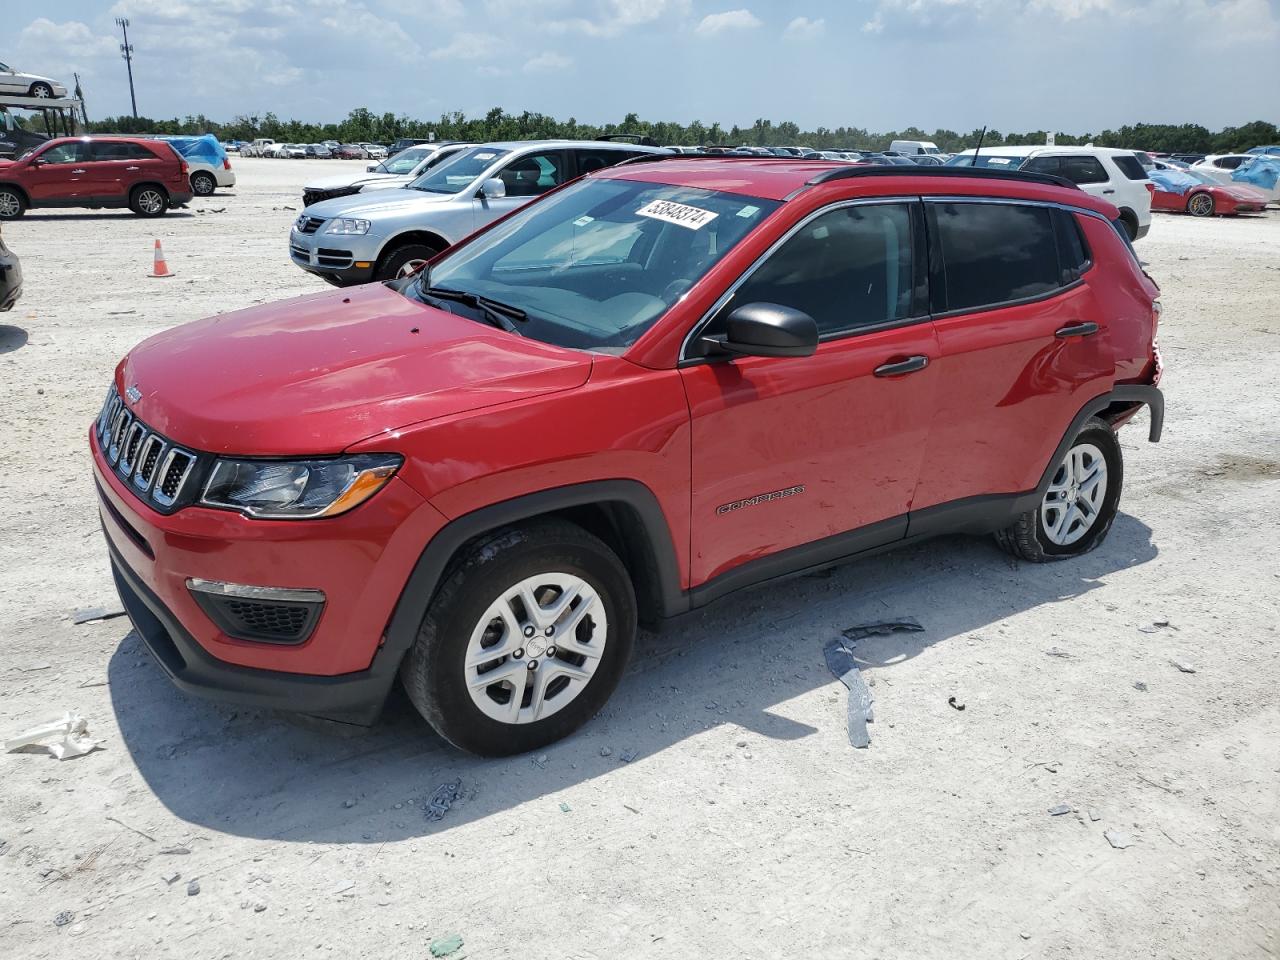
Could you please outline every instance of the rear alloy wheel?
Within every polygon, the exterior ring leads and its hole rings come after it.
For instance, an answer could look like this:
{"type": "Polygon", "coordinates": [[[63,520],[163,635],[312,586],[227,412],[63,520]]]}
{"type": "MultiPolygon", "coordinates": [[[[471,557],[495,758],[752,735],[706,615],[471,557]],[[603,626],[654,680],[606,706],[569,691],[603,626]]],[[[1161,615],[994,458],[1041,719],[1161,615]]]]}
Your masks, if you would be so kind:
{"type": "Polygon", "coordinates": [[[190,179],[190,183],[193,193],[198,196],[204,197],[212,195],[215,191],[217,184],[213,175],[205,171],[200,171],[191,175],[190,179]]]}
{"type": "Polygon", "coordinates": [[[14,189],[6,187],[0,187],[0,220],[12,220],[22,216],[26,208],[26,203],[24,197],[14,189]]]}
{"type": "Polygon", "coordinates": [[[53,98],[53,89],[48,83],[38,82],[31,85],[29,91],[29,95],[34,98],[45,99],[53,98]]]}
{"type": "Polygon", "coordinates": [[[162,216],[167,210],[169,206],[169,200],[167,195],[161,188],[150,186],[136,187],[131,195],[129,204],[134,213],[140,216],[149,218],[162,216]]]}
{"type": "Polygon", "coordinates": [[[1009,527],[996,533],[997,543],[1010,554],[1033,562],[1045,562],[1077,556],[1093,549],[1105,539],[1117,513],[1123,478],[1123,463],[1119,442],[1109,424],[1096,418],[1088,421],[1055,468],[1039,506],[1023,514],[1009,527]]]}
{"type": "Polygon", "coordinates": [[[397,248],[387,254],[375,271],[374,280],[385,281],[403,278],[411,274],[439,253],[441,249],[431,245],[419,243],[411,243],[397,248]]]}
{"type": "Polygon", "coordinates": [[[1215,200],[1208,192],[1199,192],[1192,195],[1187,204],[1187,210],[1191,215],[1199,217],[1212,217],[1215,212],[1215,200]]]}
{"type": "Polygon", "coordinates": [[[481,755],[500,756],[539,748],[567,736],[597,713],[619,682],[634,643],[637,616],[634,591],[625,567],[607,544],[576,525],[557,519],[499,531],[472,544],[452,565],[426,613],[415,642],[401,666],[401,678],[410,699],[435,730],[453,745],[481,755]]]}

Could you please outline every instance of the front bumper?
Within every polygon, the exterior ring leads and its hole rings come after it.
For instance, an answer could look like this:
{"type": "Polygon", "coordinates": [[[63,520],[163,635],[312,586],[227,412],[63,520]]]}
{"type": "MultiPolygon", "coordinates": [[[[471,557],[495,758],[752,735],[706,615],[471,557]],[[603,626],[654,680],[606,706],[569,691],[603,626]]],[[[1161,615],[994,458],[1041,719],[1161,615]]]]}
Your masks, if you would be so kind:
{"type": "Polygon", "coordinates": [[[137,497],[103,456],[94,430],[90,440],[102,524],[120,597],[134,625],[171,678],[186,691],[210,698],[322,716],[354,723],[372,723],[395,676],[401,651],[384,650],[384,631],[423,547],[446,521],[397,477],[372,499],[349,513],[321,521],[255,521],[234,512],[191,506],[165,516],[137,497]],[[327,599],[313,629],[298,643],[263,642],[228,636],[187,587],[188,578],[322,591],[327,599]]]}
{"type": "Polygon", "coordinates": [[[290,231],[289,246],[290,258],[296,265],[313,274],[337,279],[343,285],[365,283],[373,280],[377,256],[376,244],[361,236],[329,236],[323,233],[305,234],[294,228],[290,231]]]}

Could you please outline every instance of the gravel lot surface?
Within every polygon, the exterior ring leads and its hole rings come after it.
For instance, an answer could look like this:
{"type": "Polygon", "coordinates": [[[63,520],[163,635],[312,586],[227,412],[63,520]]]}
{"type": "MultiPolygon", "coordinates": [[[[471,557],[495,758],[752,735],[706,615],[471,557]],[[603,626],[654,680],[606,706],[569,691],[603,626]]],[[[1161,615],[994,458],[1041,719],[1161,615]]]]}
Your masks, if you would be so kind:
{"type": "Polygon", "coordinates": [[[72,610],[116,603],[97,520],[86,437],[119,357],[144,336],[204,315],[327,288],[289,263],[285,244],[304,180],[359,163],[236,160],[241,185],[154,222],[116,211],[35,212],[3,228],[27,275],[26,298],[0,320],[0,464],[0,739],[71,710],[83,714],[104,749],[66,762],[28,752],[0,756],[0,957],[426,957],[433,941],[458,933],[469,958],[814,957],[945,958],[1263,958],[1280,956],[1280,561],[1276,553],[1280,458],[1280,215],[1206,221],[1161,214],[1138,250],[1164,291],[1165,441],[1147,445],[1145,416],[1124,430],[1126,490],[1110,540],[1084,559],[1046,567],[1015,563],[983,539],[948,538],[733,598],[642,637],[637,657],[605,714],[545,755],[484,762],[447,748],[399,698],[369,736],[339,740],[279,718],[190,699],[172,688],[123,619],[74,626],[72,610]],[[845,691],[827,672],[820,647],[846,626],[914,615],[927,630],[867,640],[859,648],[876,701],[870,750],[853,751],[845,736],[845,691]],[[458,778],[463,798],[437,823],[424,817],[424,802],[439,785],[458,778]],[[161,238],[174,279],[149,279],[153,238],[161,238]]]}

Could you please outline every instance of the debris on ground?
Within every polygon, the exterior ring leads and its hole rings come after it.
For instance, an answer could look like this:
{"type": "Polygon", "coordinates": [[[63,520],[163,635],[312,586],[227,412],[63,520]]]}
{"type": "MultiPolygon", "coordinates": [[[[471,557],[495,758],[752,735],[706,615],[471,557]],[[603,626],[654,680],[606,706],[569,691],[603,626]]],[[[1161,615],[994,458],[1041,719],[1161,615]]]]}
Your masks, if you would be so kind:
{"type": "Polygon", "coordinates": [[[186,892],[188,897],[199,895],[201,889],[199,881],[193,879],[188,883],[186,892]]]}
{"type": "Polygon", "coordinates": [[[358,801],[353,798],[349,798],[344,800],[342,806],[348,809],[352,808],[356,805],[358,801]]]}
{"type": "Polygon", "coordinates": [[[188,847],[182,846],[174,846],[159,850],[159,854],[164,855],[188,855],[192,852],[188,847]]]}
{"type": "Polygon", "coordinates": [[[855,748],[864,749],[870,746],[870,737],[867,724],[874,721],[873,706],[873,697],[856,664],[851,644],[857,640],[849,636],[850,632],[874,627],[890,626],[886,624],[874,624],[842,631],[846,639],[833,639],[822,648],[829,671],[849,689],[847,704],[847,733],[849,741],[855,748]]]}
{"type": "Polygon", "coordinates": [[[1133,684],[1134,689],[1140,692],[1148,692],[1148,686],[1146,682],[1142,681],[1135,681],[1133,684]]]}
{"type": "Polygon", "coordinates": [[[429,950],[432,957],[446,957],[451,955],[461,949],[463,942],[461,935],[457,934],[451,935],[435,940],[429,945],[429,950]]]}
{"type": "Polygon", "coordinates": [[[133,827],[113,816],[107,814],[106,819],[119,825],[130,831],[151,841],[156,842],[154,837],[138,829],[133,827]]]}
{"type": "Polygon", "coordinates": [[[622,763],[631,763],[638,755],[638,750],[630,749],[632,750],[627,750],[622,753],[619,758],[622,763]]]}
{"type": "Polygon", "coordinates": [[[612,756],[612,750],[607,746],[603,746],[605,747],[601,747],[599,752],[600,756],[606,758],[612,756]]]}
{"type": "Polygon", "coordinates": [[[1060,816],[1071,812],[1072,808],[1070,804],[1064,803],[1060,803],[1048,809],[1048,814],[1051,816],[1060,816]]]}
{"type": "Polygon", "coordinates": [[[966,707],[965,703],[959,702],[955,696],[948,697],[948,705],[958,711],[964,711],[966,707]]]}
{"type": "Polygon", "coordinates": [[[47,751],[59,760],[63,760],[85,755],[99,748],[99,744],[88,736],[86,719],[77,714],[68,712],[59,720],[50,722],[26,731],[13,738],[4,741],[3,747],[5,752],[13,752],[30,748],[39,748],[47,751]]]}
{"type": "Polygon", "coordinates": [[[1073,654],[1056,646],[1044,651],[1046,656],[1064,659],[1071,659],[1073,654]]]}
{"type": "Polygon", "coordinates": [[[530,758],[533,764],[541,769],[545,769],[545,768],[549,761],[549,757],[546,753],[530,758]]]}
{"type": "Polygon", "coordinates": [[[51,669],[52,664],[46,662],[42,662],[26,667],[22,667],[16,668],[23,672],[36,672],[51,669]]]}
{"type": "Polygon", "coordinates": [[[167,886],[171,886],[181,878],[181,874],[179,872],[175,872],[165,876],[163,878],[167,886]]]}
{"type": "Polygon", "coordinates": [[[1116,849],[1125,849],[1130,846],[1134,845],[1135,842],[1128,833],[1118,830],[1108,830],[1104,832],[1104,836],[1112,847],[1116,849]]]}
{"type": "Polygon", "coordinates": [[[441,820],[458,798],[461,788],[461,779],[445,783],[436,788],[424,805],[424,815],[427,820],[435,822],[441,820]]]}
{"type": "Polygon", "coordinates": [[[112,607],[94,607],[77,609],[73,611],[72,618],[74,625],[80,625],[91,622],[102,621],[124,616],[126,611],[121,607],[114,606],[112,607]]]}
{"type": "Polygon", "coordinates": [[[1096,808],[1090,807],[1088,810],[1088,817],[1091,822],[1098,822],[1101,818],[1101,814],[1096,808]]]}
{"type": "Polygon", "coordinates": [[[54,926],[61,927],[70,924],[75,920],[75,914],[70,911],[62,911],[57,914],[53,920],[54,926]]]}
{"type": "Polygon", "coordinates": [[[898,632],[921,632],[925,629],[915,618],[905,618],[900,620],[869,623],[852,626],[843,630],[842,635],[847,639],[854,642],[873,636],[883,636],[898,632]]]}
{"type": "Polygon", "coordinates": [[[559,802],[559,808],[563,813],[567,813],[571,812],[570,806],[565,802],[559,802]]]}
{"type": "Polygon", "coordinates": [[[1191,674],[1196,673],[1196,669],[1187,663],[1172,659],[1168,662],[1181,672],[1191,674]]]}

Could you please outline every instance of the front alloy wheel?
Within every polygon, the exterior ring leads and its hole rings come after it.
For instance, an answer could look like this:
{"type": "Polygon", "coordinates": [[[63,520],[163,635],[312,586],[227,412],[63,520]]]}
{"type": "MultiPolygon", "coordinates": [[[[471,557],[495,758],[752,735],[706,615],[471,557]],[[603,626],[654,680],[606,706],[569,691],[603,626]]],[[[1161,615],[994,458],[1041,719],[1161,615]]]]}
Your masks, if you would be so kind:
{"type": "Polygon", "coordinates": [[[417,637],[401,666],[401,678],[408,696],[431,726],[453,745],[482,755],[499,756],[540,748],[568,735],[597,713],[615,688],[630,656],[638,623],[635,591],[626,567],[607,544],[578,525],[554,517],[498,530],[474,541],[453,559],[422,620],[417,637]]]}
{"type": "Polygon", "coordinates": [[[587,686],[599,665],[608,637],[608,622],[604,607],[590,585],[582,578],[566,572],[553,572],[528,578],[504,591],[482,616],[471,634],[464,669],[464,679],[473,702],[485,715],[503,723],[526,724],[548,717],[569,705],[587,686]]]}

